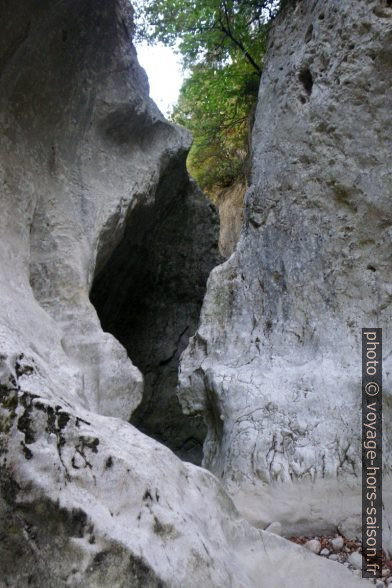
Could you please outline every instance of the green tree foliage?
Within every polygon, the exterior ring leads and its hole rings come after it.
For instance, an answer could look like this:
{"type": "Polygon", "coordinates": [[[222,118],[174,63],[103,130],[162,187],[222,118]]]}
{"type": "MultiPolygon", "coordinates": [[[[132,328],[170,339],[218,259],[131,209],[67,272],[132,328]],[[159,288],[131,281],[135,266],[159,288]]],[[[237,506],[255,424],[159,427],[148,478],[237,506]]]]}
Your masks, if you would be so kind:
{"type": "Polygon", "coordinates": [[[212,196],[222,188],[231,184],[244,174],[244,165],[247,155],[247,140],[249,132],[250,113],[256,100],[259,77],[249,66],[240,61],[218,68],[205,64],[198,64],[192,68],[192,75],[183,83],[178,104],[173,113],[172,120],[186,127],[192,132],[194,140],[188,161],[188,166],[191,173],[198,181],[202,188],[212,196]]]}
{"type": "Polygon", "coordinates": [[[251,115],[256,101],[269,21],[276,15],[278,1],[269,0],[136,0],[135,5],[137,17],[136,24],[139,38],[160,42],[173,47],[180,52],[189,74],[182,87],[178,104],[174,110],[172,117],[174,121],[188,128],[194,136],[194,142],[188,161],[190,171],[200,183],[201,187],[212,195],[244,174],[244,165],[247,155],[248,138],[251,115]]]}

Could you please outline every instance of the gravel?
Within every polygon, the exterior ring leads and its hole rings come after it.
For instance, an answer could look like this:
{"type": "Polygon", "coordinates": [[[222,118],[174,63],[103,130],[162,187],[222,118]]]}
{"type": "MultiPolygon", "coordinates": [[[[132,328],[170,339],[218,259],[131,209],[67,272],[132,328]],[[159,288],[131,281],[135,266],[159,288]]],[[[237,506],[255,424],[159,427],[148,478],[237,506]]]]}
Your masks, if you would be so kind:
{"type": "MultiPolygon", "coordinates": [[[[361,553],[361,540],[349,539],[339,535],[335,536],[325,536],[321,535],[316,537],[302,536],[294,536],[289,539],[313,552],[343,565],[351,571],[354,576],[362,577],[362,569],[363,559],[361,553]]],[[[392,558],[388,557],[384,554],[385,559],[382,571],[382,578],[367,578],[368,584],[377,588],[392,588],[392,558]]]]}

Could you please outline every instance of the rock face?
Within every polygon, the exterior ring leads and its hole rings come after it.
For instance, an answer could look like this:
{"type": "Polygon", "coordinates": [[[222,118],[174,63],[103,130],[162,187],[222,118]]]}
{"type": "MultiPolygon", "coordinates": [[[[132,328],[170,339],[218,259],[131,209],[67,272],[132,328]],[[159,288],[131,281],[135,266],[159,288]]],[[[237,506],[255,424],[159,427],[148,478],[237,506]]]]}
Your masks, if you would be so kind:
{"type": "Polygon", "coordinates": [[[240,181],[225,189],[219,194],[217,204],[219,210],[220,224],[219,249],[222,255],[227,259],[234,251],[239,239],[243,222],[243,216],[244,198],[246,190],[245,182],[240,181]]]}
{"type": "MultiPolygon", "coordinates": [[[[186,412],[205,414],[209,432],[204,447],[204,465],[226,482],[242,510],[254,523],[282,522],[284,533],[338,526],[348,533],[357,533],[360,525],[361,435],[361,327],[380,326],[390,332],[392,299],[390,246],[392,235],[391,189],[392,179],[390,164],[391,142],[392,5],[384,0],[290,2],[275,24],[262,77],[253,136],[253,167],[251,185],[246,197],[245,226],[235,255],[211,273],[199,329],[181,360],[181,402],[186,412]]],[[[385,339],[384,379],[386,423],[392,418],[390,410],[390,337],[385,339]]],[[[386,429],[384,442],[385,473],[391,471],[391,429],[386,429]]],[[[386,544],[392,546],[390,521],[385,521],[386,544]]],[[[390,515],[392,511],[387,483],[384,494],[390,515]]]]}
{"type": "MultiPolygon", "coordinates": [[[[336,564],[320,560],[282,538],[253,527],[241,518],[215,475],[178,459],[169,449],[151,439],[127,422],[143,394],[142,376],[116,338],[103,332],[89,296],[94,276],[104,275],[106,263],[115,264],[113,254],[129,236],[128,228],[147,205],[158,212],[162,183],[174,165],[183,165],[190,140],[185,132],[167,123],[148,97],[148,83],[137,62],[130,38],[130,7],[125,0],[71,0],[55,3],[23,1],[1,3],[0,76],[1,231],[0,268],[0,585],[11,587],[179,587],[207,586],[260,587],[268,577],[268,586],[358,586],[362,583],[336,564]]],[[[174,193],[207,222],[207,209],[182,171],[183,181],[174,193]]]]}

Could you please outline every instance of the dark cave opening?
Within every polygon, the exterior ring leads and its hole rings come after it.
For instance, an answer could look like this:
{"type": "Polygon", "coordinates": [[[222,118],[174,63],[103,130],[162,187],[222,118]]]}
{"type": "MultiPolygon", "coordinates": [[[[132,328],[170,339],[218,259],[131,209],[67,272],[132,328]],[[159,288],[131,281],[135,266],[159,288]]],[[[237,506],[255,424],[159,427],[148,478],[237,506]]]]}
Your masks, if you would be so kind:
{"type": "Polygon", "coordinates": [[[197,327],[208,276],[212,268],[221,261],[218,251],[218,219],[215,209],[183,171],[184,166],[172,164],[160,180],[154,199],[141,198],[129,216],[123,238],[93,282],[90,298],[96,309],[103,329],[115,336],[126,349],[129,357],[142,373],[145,381],[143,399],[130,420],[141,431],[169,447],[182,459],[200,465],[202,458],[202,448],[207,428],[201,415],[184,416],[176,394],[180,356],[197,327]]]}
{"type": "Polygon", "coordinates": [[[314,83],[312,74],[309,68],[305,67],[300,71],[299,75],[299,79],[303,86],[308,96],[312,94],[313,87],[313,83],[314,83]]]}

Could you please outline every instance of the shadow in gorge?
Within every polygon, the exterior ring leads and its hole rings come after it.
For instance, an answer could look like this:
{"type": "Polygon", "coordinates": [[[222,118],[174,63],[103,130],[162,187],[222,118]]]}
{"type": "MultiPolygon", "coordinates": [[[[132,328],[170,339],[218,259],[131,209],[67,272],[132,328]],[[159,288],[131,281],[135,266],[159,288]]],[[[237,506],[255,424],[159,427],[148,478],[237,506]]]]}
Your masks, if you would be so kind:
{"type": "Polygon", "coordinates": [[[129,215],[124,237],[94,281],[90,296],[99,316],[103,329],[114,335],[127,350],[129,357],[144,375],[145,381],[143,400],[130,421],[143,432],[168,446],[182,459],[200,465],[206,429],[202,416],[186,416],[182,413],[176,394],[179,359],[189,340],[196,330],[209,273],[221,260],[218,251],[218,223],[216,211],[186,174],[178,170],[185,167],[176,163],[169,168],[161,179],[154,198],[142,197],[129,215]]]}

